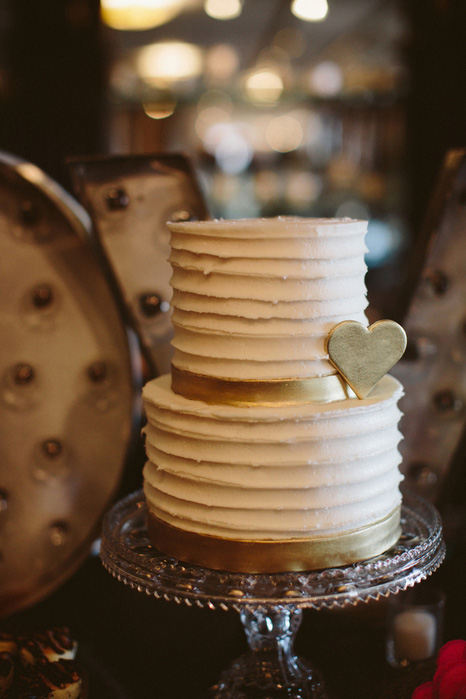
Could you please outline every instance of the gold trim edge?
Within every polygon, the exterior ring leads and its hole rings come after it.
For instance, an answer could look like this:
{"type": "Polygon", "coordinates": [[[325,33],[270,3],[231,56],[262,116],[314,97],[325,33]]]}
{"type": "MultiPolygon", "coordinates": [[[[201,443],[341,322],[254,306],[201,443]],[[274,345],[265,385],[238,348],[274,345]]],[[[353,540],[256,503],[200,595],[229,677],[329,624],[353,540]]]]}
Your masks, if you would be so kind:
{"type": "Polygon", "coordinates": [[[222,538],[179,529],[158,519],[153,513],[149,512],[147,522],[149,537],[156,548],[167,555],[175,557],[187,563],[214,569],[232,572],[259,574],[304,571],[346,565],[373,557],[381,554],[395,544],[401,534],[399,506],[385,518],[365,527],[332,537],[273,541],[242,541],[222,538]]]}
{"type": "Polygon", "coordinates": [[[261,405],[282,405],[313,402],[325,403],[343,400],[356,397],[348,385],[338,373],[321,377],[280,379],[267,381],[257,380],[234,380],[218,378],[194,373],[177,367],[172,364],[171,371],[171,387],[173,392],[188,399],[201,401],[210,404],[223,404],[240,406],[261,405]]]}

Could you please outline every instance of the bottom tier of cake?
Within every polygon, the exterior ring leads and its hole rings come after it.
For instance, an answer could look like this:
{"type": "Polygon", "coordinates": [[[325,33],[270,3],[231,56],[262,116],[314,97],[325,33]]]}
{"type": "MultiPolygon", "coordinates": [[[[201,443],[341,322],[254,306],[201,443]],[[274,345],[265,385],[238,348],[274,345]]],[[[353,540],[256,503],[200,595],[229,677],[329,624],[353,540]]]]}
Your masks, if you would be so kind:
{"type": "Polygon", "coordinates": [[[251,541],[224,539],[179,529],[163,522],[149,512],[148,529],[151,540],[158,550],[182,561],[214,569],[242,573],[273,573],[312,570],[345,565],[381,554],[395,544],[400,535],[400,510],[398,507],[385,519],[363,528],[332,537],[269,541],[251,541]]]}
{"type": "Polygon", "coordinates": [[[253,406],[212,405],[187,399],[171,392],[169,375],[150,382],[144,389],[144,400],[148,423],[145,431],[148,460],[144,470],[144,487],[149,513],[149,530],[153,542],[160,550],[187,562],[235,572],[262,573],[308,570],[347,564],[380,554],[394,544],[399,536],[400,481],[398,445],[401,437],[397,427],[400,414],[396,404],[402,393],[401,385],[391,376],[384,377],[365,400],[349,399],[326,404],[312,403],[253,406]]]}

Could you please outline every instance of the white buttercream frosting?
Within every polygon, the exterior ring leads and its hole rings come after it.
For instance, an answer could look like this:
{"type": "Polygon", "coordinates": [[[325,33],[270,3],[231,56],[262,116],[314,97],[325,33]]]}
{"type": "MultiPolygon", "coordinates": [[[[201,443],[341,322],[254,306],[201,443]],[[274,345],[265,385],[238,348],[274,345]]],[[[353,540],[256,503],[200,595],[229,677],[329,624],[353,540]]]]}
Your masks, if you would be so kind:
{"type": "Polygon", "coordinates": [[[341,219],[276,218],[272,219],[170,223],[173,298],[174,350],[173,364],[178,368],[217,378],[262,379],[321,376],[333,373],[325,348],[325,339],[330,329],[342,320],[355,320],[367,325],[364,251],[365,222],[341,219]]]}
{"type": "MultiPolygon", "coordinates": [[[[399,400],[403,388],[393,377],[385,376],[364,400],[346,399],[337,402],[235,406],[205,403],[173,393],[168,375],[149,382],[142,393],[148,422],[145,429],[147,461],[144,471],[144,488],[149,511],[160,520],[183,530],[235,540],[296,540],[331,536],[353,531],[384,519],[400,505],[399,400]]],[[[251,220],[169,223],[172,236],[174,358],[175,368],[208,377],[248,381],[317,377],[336,373],[326,353],[325,340],[333,326],[345,320],[355,320],[367,326],[364,252],[365,222],[351,220],[279,218],[251,220]]]]}
{"type": "Polygon", "coordinates": [[[307,403],[302,405],[241,407],[205,404],[176,395],[170,390],[170,376],[165,376],[150,382],[143,391],[148,421],[145,431],[148,462],[144,468],[145,491],[149,508],[159,519],[183,529],[234,539],[261,540],[326,536],[364,526],[389,514],[400,504],[399,441],[397,400],[401,397],[401,386],[393,377],[384,377],[366,400],[343,400],[332,404],[307,403]]]}

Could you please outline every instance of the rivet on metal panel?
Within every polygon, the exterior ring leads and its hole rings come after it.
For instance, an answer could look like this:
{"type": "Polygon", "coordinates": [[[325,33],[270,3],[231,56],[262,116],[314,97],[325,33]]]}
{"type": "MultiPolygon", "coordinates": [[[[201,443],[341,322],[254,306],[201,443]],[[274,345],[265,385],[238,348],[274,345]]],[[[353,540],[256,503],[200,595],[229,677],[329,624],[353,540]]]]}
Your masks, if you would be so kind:
{"type": "Polygon", "coordinates": [[[437,484],[438,476],[432,468],[425,462],[420,461],[411,463],[408,468],[408,477],[415,482],[417,486],[426,487],[431,487],[437,484]]]}
{"type": "Polygon", "coordinates": [[[447,389],[447,390],[440,391],[434,394],[433,401],[435,408],[440,412],[444,413],[453,411],[457,413],[463,410],[464,406],[464,401],[451,390],[447,389]]]}
{"type": "Polygon", "coordinates": [[[14,371],[13,375],[14,383],[18,385],[23,385],[28,384],[33,381],[35,377],[35,373],[33,368],[29,364],[25,363],[19,363],[14,367],[14,371]]]}
{"type": "Polygon", "coordinates": [[[124,209],[128,206],[130,200],[128,195],[126,191],[122,188],[113,188],[107,193],[105,198],[108,209],[112,211],[124,209]]]}
{"type": "Polygon", "coordinates": [[[8,506],[9,499],[9,495],[7,491],[1,487],[0,492],[0,512],[6,510],[8,506]]]}
{"type": "Polygon", "coordinates": [[[37,445],[35,450],[33,466],[31,473],[34,479],[39,482],[45,483],[50,480],[66,478],[70,472],[70,462],[68,450],[56,439],[49,439],[37,445]]]}
{"type": "Polygon", "coordinates": [[[446,293],[449,287],[449,280],[445,273],[439,270],[429,270],[426,276],[426,280],[436,295],[440,296],[446,293]]]}
{"type": "Polygon", "coordinates": [[[40,309],[48,307],[54,300],[54,294],[52,289],[50,285],[46,284],[40,284],[33,289],[31,293],[32,304],[37,308],[40,309]]]}
{"type": "Polygon", "coordinates": [[[169,308],[169,304],[161,299],[157,293],[153,292],[149,292],[139,295],[139,304],[141,312],[144,316],[150,318],[155,316],[162,312],[166,312],[169,308]]]}
{"type": "Polygon", "coordinates": [[[17,409],[26,409],[37,403],[39,397],[37,391],[39,387],[38,377],[34,368],[29,363],[22,362],[11,366],[6,370],[0,383],[0,397],[7,406],[17,409]]]}
{"type": "Polygon", "coordinates": [[[42,443],[42,450],[44,454],[47,458],[54,459],[58,457],[62,452],[62,445],[60,441],[54,439],[50,439],[42,443]]]}
{"type": "Polygon", "coordinates": [[[108,374],[108,370],[107,366],[104,362],[100,361],[96,361],[91,364],[88,368],[87,373],[90,380],[94,383],[99,383],[103,381],[107,378],[108,374]]]}
{"type": "Polygon", "coordinates": [[[68,537],[69,528],[66,522],[59,521],[61,522],[55,522],[51,525],[49,530],[50,540],[53,546],[57,547],[61,547],[65,544],[68,537]]]}
{"type": "Polygon", "coordinates": [[[39,221],[40,217],[40,210],[37,204],[30,201],[25,201],[21,203],[19,210],[19,215],[21,222],[25,225],[31,226],[35,224],[39,221]]]}
{"type": "Polygon", "coordinates": [[[198,220],[198,217],[192,215],[189,211],[185,210],[175,210],[169,218],[170,221],[175,222],[193,221],[198,220]]]}

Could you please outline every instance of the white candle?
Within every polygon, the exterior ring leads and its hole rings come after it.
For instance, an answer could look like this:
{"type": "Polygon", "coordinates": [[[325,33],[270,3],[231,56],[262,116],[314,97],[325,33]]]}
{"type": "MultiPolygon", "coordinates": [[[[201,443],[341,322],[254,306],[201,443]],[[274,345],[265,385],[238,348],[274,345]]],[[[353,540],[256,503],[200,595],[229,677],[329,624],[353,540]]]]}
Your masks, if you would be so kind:
{"type": "Polygon", "coordinates": [[[434,655],[436,643],[436,618],[432,613],[424,610],[416,609],[401,612],[395,616],[393,627],[393,636],[396,656],[401,659],[405,659],[411,661],[416,661],[428,658],[434,655]]]}

